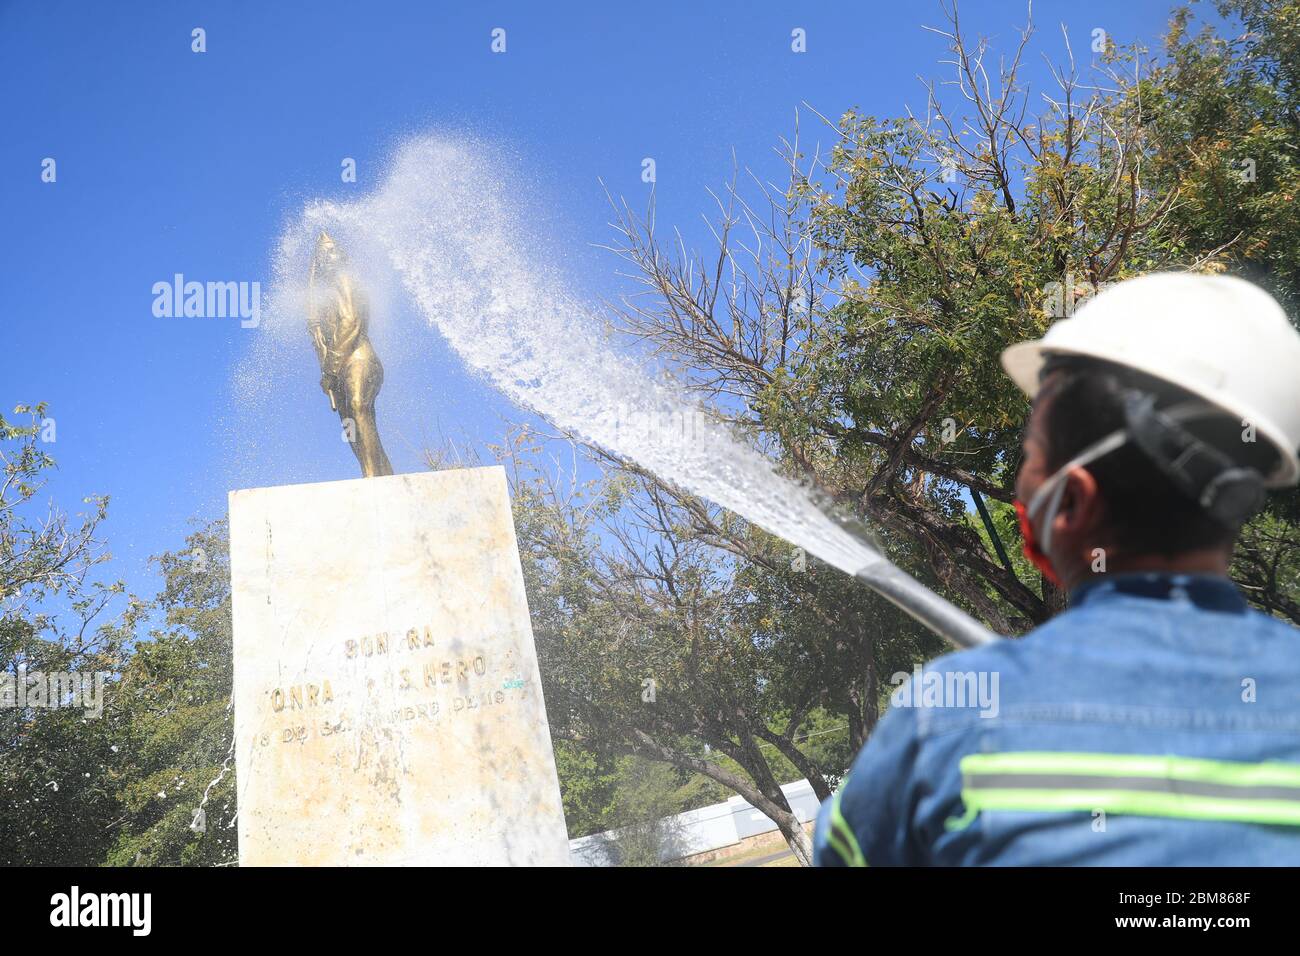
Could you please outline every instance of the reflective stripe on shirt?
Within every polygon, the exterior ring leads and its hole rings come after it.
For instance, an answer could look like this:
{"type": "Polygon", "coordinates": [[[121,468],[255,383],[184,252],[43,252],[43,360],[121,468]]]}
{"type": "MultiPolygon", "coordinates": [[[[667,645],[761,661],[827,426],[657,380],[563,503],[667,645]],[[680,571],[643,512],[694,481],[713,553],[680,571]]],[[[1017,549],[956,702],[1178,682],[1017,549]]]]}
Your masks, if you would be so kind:
{"type": "Polygon", "coordinates": [[[1293,825],[1300,826],[1300,764],[1275,762],[1247,763],[1161,755],[1041,752],[971,754],[961,758],[962,798],[969,816],[985,810],[1058,811],[1102,811],[1119,814],[1293,825]]]}

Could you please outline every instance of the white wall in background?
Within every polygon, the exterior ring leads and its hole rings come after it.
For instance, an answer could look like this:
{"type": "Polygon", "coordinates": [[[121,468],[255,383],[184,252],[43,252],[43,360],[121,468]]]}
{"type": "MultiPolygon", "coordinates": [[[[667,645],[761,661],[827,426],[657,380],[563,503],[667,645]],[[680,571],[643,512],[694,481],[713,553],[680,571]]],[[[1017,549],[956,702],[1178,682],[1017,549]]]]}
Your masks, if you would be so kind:
{"type": "MultiPolygon", "coordinates": [[[[777,825],[741,797],[737,796],[724,802],[679,814],[664,821],[672,840],[660,858],[666,861],[718,849],[732,845],[750,837],[775,830],[777,825]]],[[[576,866],[613,866],[612,841],[617,831],[606,832],[570,840],[571,863],[576,866]]],[[[783,786],[782,790],[799,820],[805,822],[815,819],[820,805],[808,781],[800,780],[783,786]]]]}

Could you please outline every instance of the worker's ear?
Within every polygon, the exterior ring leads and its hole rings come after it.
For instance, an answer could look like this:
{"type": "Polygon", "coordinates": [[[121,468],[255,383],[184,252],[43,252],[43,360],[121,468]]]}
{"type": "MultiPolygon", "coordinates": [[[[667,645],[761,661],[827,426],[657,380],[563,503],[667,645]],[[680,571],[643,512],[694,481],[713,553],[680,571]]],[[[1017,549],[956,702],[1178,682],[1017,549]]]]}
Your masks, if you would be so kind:
{"type": "MultiPolygon", "coordinates": [[[[1097,481],[1087,468],[1079,466],[1071,469],[1065,479],[1066,485],[1056,519],[1057,526],[1053,533],[1078,538],[1094,535],[1101,526],[1104,518],[1104,506],[1097,481]]],[[[1091,547],[1102,546],[1104,542],[1092,542],[1091,547]]]]}

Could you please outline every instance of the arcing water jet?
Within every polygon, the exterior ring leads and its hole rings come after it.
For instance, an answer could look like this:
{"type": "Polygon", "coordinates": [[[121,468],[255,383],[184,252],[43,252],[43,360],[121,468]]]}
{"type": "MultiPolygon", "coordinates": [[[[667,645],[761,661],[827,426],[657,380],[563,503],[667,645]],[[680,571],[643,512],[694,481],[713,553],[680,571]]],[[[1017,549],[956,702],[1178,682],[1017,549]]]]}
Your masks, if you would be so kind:
{"type": "Polygon", "coordinates": [[[426,319],[437,328],[464,362],[516,402],[590,442],[632,460],[665,479],[734,512],[863,581],[924,624],[963,648],[997,639],[985,627],[889,562],[885,557],[821,510],[806,489],[774,472],[770,460],[738,440],[679,392],[609,345],[588,313],[538,261],[517,210],[515,183],[493,163],[491,151],[469,141],[427,135],[411,139],[399,149],[378,191],[351,204],[318,203],[308,207],[283,237],[279,276],[301,274],[301,266],[288,260],[304,255],[322,229],[381,252],[426,319]],[[665,435],[664,420],[689,424],[665,435]]]}

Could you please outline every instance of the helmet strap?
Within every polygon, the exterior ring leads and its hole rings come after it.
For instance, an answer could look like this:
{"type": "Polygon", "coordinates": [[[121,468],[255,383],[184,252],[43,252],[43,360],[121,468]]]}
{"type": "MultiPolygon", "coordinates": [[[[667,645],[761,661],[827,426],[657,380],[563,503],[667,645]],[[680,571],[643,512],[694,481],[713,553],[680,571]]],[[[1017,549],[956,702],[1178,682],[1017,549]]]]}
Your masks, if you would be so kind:
{"type": "Polygon", "coordinates": [[[1064,464],[1042,483],[1028,504],[1027,516],[1042,529],[1039,535],[1042,549],[1045,553],[1050,549],[1052,534],[1052,524],[1064,495],[1069,474],[1074,468],[1082,467],[1116,450],[1127,442],[1128,436],[1124,430],[1117,430],[1088,446],[1072,459],[1064,464]],[[1039,511],[1046,511],[1040,521],[1039,511]]]}
{"type": "Polygon", "coordinates": [[[1216,523],[1235,531],[1263,504],[1265,493],[1262,475],[1255,469],[1239,465],[1225,453],[1200,439],[1179,424],[1183,420],[1218,413],[1213,407],[1181,405],[1167,411],[1156,410],[1154,395],[1132,389],[1125,397],[1126,429],[1132,442],[1188,497],[1195,501],[1216,523]]]}

